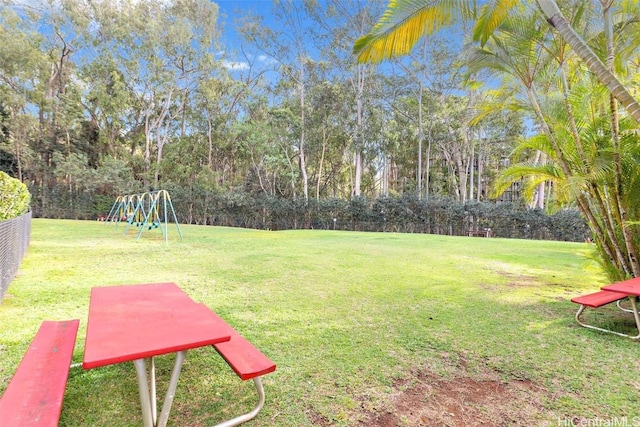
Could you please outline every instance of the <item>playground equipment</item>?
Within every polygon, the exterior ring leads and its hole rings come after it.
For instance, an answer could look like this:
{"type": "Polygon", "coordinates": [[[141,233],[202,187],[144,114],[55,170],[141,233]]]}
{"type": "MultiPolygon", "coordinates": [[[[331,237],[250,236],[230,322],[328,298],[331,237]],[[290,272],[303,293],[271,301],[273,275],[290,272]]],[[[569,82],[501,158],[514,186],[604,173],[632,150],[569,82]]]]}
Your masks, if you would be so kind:
{"type": "Polygon", "coordinates": [[[155,228],[160,228],[166,242],[168,242],[168,224],[170,219],[175,222],[180,239],[181,241],[183,237],[169,194],[166,190],[161,190],[130,195],[118,196],[109,213],[106,218],[106,222],[113,222],[117,224],[125,221],[127,225],[123,234],[133,225],[139,228],[136,239],[139,240],[144,230],[151,230],[155,228]]]}

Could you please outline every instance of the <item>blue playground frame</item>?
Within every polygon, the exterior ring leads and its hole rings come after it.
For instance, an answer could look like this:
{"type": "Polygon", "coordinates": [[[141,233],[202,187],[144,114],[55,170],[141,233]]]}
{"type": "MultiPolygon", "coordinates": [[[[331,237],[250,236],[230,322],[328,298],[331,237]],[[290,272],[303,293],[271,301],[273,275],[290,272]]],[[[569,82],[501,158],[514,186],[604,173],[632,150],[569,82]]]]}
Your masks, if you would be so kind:
{"type": "Polygon", "coordinates": [[[184,240],[169,193],[165,190],[154,191],[117,197],[106,219],[107,222],[113,222],[117,225],[121,222],[126,221],[127,225],[123,233],[124,235],[132,224],[140,228],[135,239],[139,240],[144,230],[147,229],[160,228],[167,244],[168,240],[168,224],[171,219],[176,225],[180,240],[184,240]]]}

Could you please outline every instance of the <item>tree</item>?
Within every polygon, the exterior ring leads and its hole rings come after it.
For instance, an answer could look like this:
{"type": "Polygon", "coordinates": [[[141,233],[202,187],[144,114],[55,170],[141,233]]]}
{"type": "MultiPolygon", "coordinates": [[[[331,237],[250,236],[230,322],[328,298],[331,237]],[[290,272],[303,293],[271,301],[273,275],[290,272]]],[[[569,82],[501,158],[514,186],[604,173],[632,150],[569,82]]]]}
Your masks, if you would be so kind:
{"type": "MultiPolygon", "coordinates": [[[[388,9],[369,34],[361,37],[354,45],[354,54],[358,55],[358,62],[379,62],[386,58],[407,54],[422,36],[452,23],[457,19],[466,20],[477,18],[473,40],[486,42],[492,33],[520,2],[513,0],[505,0],[486,3],[478,17],[473,7],[475,3],[458,0],[449,2],[426,0],[396,0],[389,3],[388,9]]],[[[611,93],[626,109],[626,111],[640,124],[640,104],[568,23],[554,0],[535,0],[545,14],[550,25],[554,27],[611,93]]],[[[602,0],[603,5],[613,5],[612,1],[602,0]]]]}
{"type": "Polygon", "coordinates": [[[258,25],[254,22],[249,22],[244,26],[243,31],[248,40],[279,64],[279,70],[288,78],[280,83],[286,86],[287,82],[295,87],[298,104],[299,123],[300,121],[297,149],[299,170],[302,181],[302,189],[305,202],[309,200],[309,178],[307,168],[307,160],[306,146],[307,142],[306,127],[306,117],[308,109],[306,104],[307,90],[307,78],[306,71],[312,61],[309,52],[310,48],[305,44],[305,34],[306,28],[309,24],[304,20],[305,12],[305,4],[285,0],[274,2],[274,10],[277,18],[284,26],[277,31],[258,25]]]}
{"type": "Polygon", "coordinates": [[[363,0],[351,1],[331,0],[323,4],[319,2],[307,1],[312,6],[311,13],[318,26],[316,33],[325,41],[322,51],[332,65],[338,79],[349,83],[350,88],[349,92],[351,113],[349,117],[351,122],[349,129],[351,144],[353,167],[351,196],[359,197],[363,191],[363,185],[373,172],[373,164],[368,163],[368,159],[377,157],[377,150],[373,147],[379,138],[375,130],[379,128],[379,123],[375,123],[374,110],[378,110],[378,102],[375,67],[365,63],[353,63],[352,57],[349,53],[350,47],[360,34],[373,23],[379,3],[363,0]]]}
{"type": "MultiPolygon", "coordinates": [[[[640,105],[613,73],[611,69],[605,65],[593,51],[576,32],[562,14],[556,2],[552,0],[536,0],[547,17],[547,21],[557,30],[562,37],[585,63],[591,72],[595,74],[600,82],[605,85],[613,97],[621,103],[635,120],[640,124],[640,105]]],[[[605,23],[607,27],[607,32],[612,31],[610,19],[610,11],[614,1],[604,0],[600,0],[603,6],[605,18],[605,23]]]]}
{"type": "MultiPolygon", "coordinates": [[[[468,49],[466,61],[471,71],[488,70],[492,76],[499,77],[506,74],[520,83],[520,87],[524,89],[524,95],[532,109],[534,117],[543,128],[544,132],[550,135],[551,131],[543,117],[539,94],[540,76],[548,72],[549,65],[551,58],[544,43],[548,33],[547,27],[540,25],[539,18],[536,13],[522,11],[521,13],[509,19],[503,21],[501,26],[482,47],[473,47],[468,49]]],[[[531,194],[535,197],[534,206],[541,209],[545,207],[545,181],[540,181],[537,186],[536,192],[531,194]]],[[[546,161],[546,156],[545,152],[537,151],[535,155],[535,163],[544,165],[546,161]]]]}
{"type": "MultiPolygon", "coordinates": [[[[615,57],[614,32],[611,17],[611,2],[602,2],[604,28],[602,40],[605,47],[601,50],[607,58],[606,66],[579,36],[553,2],[540,0],[539,3],[551,24],[556,27],[561,38],[525,37],[517,31],[523,26],[517,22],[523,15],[536,17],[526,6],[519,6],[518,14],[508,16],[505,12],[516,6],[510,2],[486,4],[476,24],[475,37],[490,49],[479,48],[472,59],[486,67],[516,75],[526,89],[529,101],[542,132],[541,137],[529,140],[528,147],[535,147],[553,160],[550,164],[525,168],[518,166],[510,169],[505,175],[527,174],[535,179],[551,179],[568,187],[576,203],[591,226],[607,272],[615,279],[640,275],[637,253],[640,242],[639,234],[631,225],[639,213],[636,204],[628,195],[637,192],[636,183],[634,144],[638,144],[637,136],[627,133],[622,139],[620,129],[621,120],[617,111],[616,100],[623,104],[631,117],[638,123],[637,103],[612,72],[615,57]],[[572,98],[588,85],[567,85],[567,67],[578,76],[580,68],[567,57],[568,49],[584,61],[589,68],[611,93],[608,130],[598,125],[602,120],[603,105],[597,100],[592,100],[586,116],[578,116],[579,106],[572,98]],[[547,79],[545,105],[539,102],[535,88],[548,74],[541,69],[531,74],[524,74],[518,71],[523,61],[529,59],[541,64],[549,63],[545,58],[552,61],[557,67],[560,83],[559,87],[547,79]],[[553,98],[554,93],[562,94],[559,105],[553,98]],[[526,52],[524,56],[516,54],[522,46],[526,52]],[[513,40],[512,44],[505,44],[505,40],[513,40]],[[502,51],[506,54],[501,56],[495,54],[502,51]]],[[[360,39],[353,49],[364,60],[378,60],[405,51],[422,35],[418,16],[424,17],[427,11],[443,13],[446,8],[439,2],[435,8],[430,2],[401,2],[393,3],[371,33],[360,39]]],[[[591,17],[583,2],[570,10],[577,26],[585,14],[591,17]]],[[[627,22],[634,23],[638,4],[621,11],[632,17],[627,22]]],[[[470,16],[463,10],[460,16],[470,16]]],[[[623,23],[617,30],[626,28],[623,23]]]]}
{"type": "Polygon", "coordinates": [[[40,50],[42,38],[39,34],[29,30],[29,23],[22,19],[11,9],[5,8],[0,11],[0,83],[0,105],[2,112],[0,119],[6,145],[7,152],[11,153],[16,163],[16,176],[21,182],[25,177],[25,171],[31,167],[29,163],[29,137],[37,127],[29,110],[35,108],[34,101],[37,97],[37,82],[39,78],[39,72],[46,63],[46,58],[40,50]]]}
{"type": "Polygon", "coordinates": [[[340,177],[351,167],[345,161],[351,148],[348,143],[350,139],[345,130],[349,115],[349,109],[350,92],[346,83],[329,78],[330,68],[325,64],[319,64],[314,68],[309,70],[309,77],[312,84],[308,94],[309,113],[306,121],[307,125],[309,165],[309,176],[315,184],[315,196],[317,200],[331,196],[335,197],[340,191],[338,184],[346,187],[346,182],[340,182],[340,177]]]}
{"type": "MultiPolygon", "coordinates": [[[[131,132],[141,128],[144,135],[144,161],[146,172],[153,177],[152,186],[157,189],[159,182],[159,166],[163,156],[163,148],[174,139],[184,135],[186,123],[185,118],[189,97],[203,78],[211,73],[213,60],[210,52],[216,38],[215,32],[218,10],[215,4],[205,0],[166,2],[159,0],[151,0],[143,2],[117,2],[110,0],[91,1],[75,0],[76,15],[91,19],[93,23],[86,32],[87,43],[95,52],[95,62],[87,64],[87,74],[99,67],[107,84],[107,96],[94,95],[94,101],[102,100],[102,108],[107,112],[129,113],[128,117],[135,117],[135,122],[128,125],[131,132]],[[155,165],[152,169],[151,156],[155,153],[155,165]],[[126,90],[121,86],[126,83],[126,90]]],[[[78,32],[82,31],[83,19],[76,21],[78,32]]]]}
{"type": "Polygon", "coordinates": [[[444,77],[448,73],[442,65],[448,60],[443,57],[452,58],[455,54],[447,54],[447,49],[441,49],[444,40],[429,40],[425,37],[421,44],[417,57],[412,57],[408,66],[398,60],[398,64],[410,78],[413,83],[410,87],[410,91],[417,101],[417,127],[416,131],[418,143],[417,152],[417,166],[416,177],[418,198],[423,196],[423,181],[426,181],[424,193],[428,198],[429,192],[429,183],[431,148],[431,139],[425,136],[425,127],[431,128],[431,122],[430,117],[432,109],[429,103],[429,92],[434,95],[438,93],[444,96],[444,77]],[[426,153],[426,172],[423,172],[423,143],[426,139],[427,143],[426,153]],[[427,118],[425,121],[425,109],[427,118]],[[430,52],[427,48],[431,47],[430,52]]]}

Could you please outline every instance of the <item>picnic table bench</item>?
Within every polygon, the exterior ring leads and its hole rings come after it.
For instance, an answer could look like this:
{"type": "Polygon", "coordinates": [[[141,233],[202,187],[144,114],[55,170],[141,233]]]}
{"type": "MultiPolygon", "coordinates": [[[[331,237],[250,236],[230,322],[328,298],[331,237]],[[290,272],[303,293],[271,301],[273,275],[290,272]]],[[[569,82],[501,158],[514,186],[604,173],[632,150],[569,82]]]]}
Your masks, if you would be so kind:
{"type": "Polygon", "coordinates": [[[630,310],[622,307],[620,301],[627,298],[637,298],[634,296],[619,292],[607,290],[603,290],[587,294],[572,298],[570,301],[580,305],[575,315],[575,319],[578,324],[586,328],[628,337],[632,339],[640,339],[640,317],[636,309],[635,301],[631,302],[634,309],[630,310]],[[633,313],[638,331],[638,335],[631,335],[607,329],[587,323],[580,317],[584,314],[586,308],[598,308],[614,302],[616,302],[617,306],[623,311],[633,313]]]}
{"type": "Polygon", "coordinates": [[[16,371],[0,400],[0,426],[14,427],[27,427],[36,426],[40,427],[57,426],[60,415],[79,323],[78,319],[63,321],[43,321],[16,371]]]}
{"type": "Polygon", "coordinates": [[[254,409],[247,413],[218,424],[214,427],[230,427],[235,426],[250,420],[256,416],[261,410],[265,402],[265,398],[264,389],[261,380],[261,376],[276,371],[276,364],[269,359],[229,325],[230,340],[212,345],[216,350],[243,381],[253,379],[259,398],[258,402],[254,409]]]}
{"type": "Polygon", "coordinates": [[[486,228],[482,229],[469,229],[468,232],[468,236],[471,237],[483,237],[487,238],[491,237],[492,232],[490,228],[486,228]]]}
{"type": "Polygon", "coordinates": [[[214,427],[230,427],[239,425],[256,417],[264,405],[265,401],[265,395],[261,377],[276,370],[276,364],[272,361],[219,316],[210,310],[203,304],[198,304],[199,309],[206,310],[206,316],[212,318],[221,325],[221,329],[224,329],[224,333],[230,336],[230,340],[217,343],[212,345],[217,352],[227,363],[242,381],[253,379],[254,383],[259,399],[257,404],[251,411],[215,425],[214,427]]]}

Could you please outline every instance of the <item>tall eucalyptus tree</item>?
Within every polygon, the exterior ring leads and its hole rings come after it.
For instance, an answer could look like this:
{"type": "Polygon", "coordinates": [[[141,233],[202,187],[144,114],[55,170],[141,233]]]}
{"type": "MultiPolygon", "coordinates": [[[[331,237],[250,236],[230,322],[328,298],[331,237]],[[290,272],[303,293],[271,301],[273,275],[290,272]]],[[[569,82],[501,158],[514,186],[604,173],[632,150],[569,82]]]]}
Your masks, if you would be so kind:
{"type": "Polygon", "coordinates": [[[373,24],[375,17],[380,11],[381,3],[364,0],[329,0],[323,3],[306,0],[308,4],[316,6],[310,10],[318,26],[316,30],[325,41],[322,52],[333,67],[338,79],[349,82],[350,88],[351,108],[352,126],[348,127],[351,135],[353,164],[352,195],[357,197],[362,194],[363,181],[367,170],[372,171],[373,165],[366,162],[372,156],[371,152],[379,135],[372,130],[377,128],[374,118],[377,99],[375,79],[377,70],[370,64],[354,62],[350,52],[352,44],[363,32],[373,24]]]}
{"type": "Polygon", "coordinates": [[[265,54],[278,64],[278,70],[284,78],[280,84],[294,84],[297,96],[299,118],[300,122],[297,149],[299,170],[302,181],[302,188],[305,201],[309,200],[309,183],[306,147],[307,142],[306,127],[308,79],[306,73],[308,66],[313,61],[311,53],[312,48],[309,44],[306,34],[309,30],[310,24],[306,18],[307,14],[305,3],[296,2],[285,0],[274,1],[274,15],[281,25],[277,30],[263,25],[255,20],[246,22],[241,30],[247,39],[265,54]]]}
{"type": "Polygon", "coordinates": [[[317,200],[328,197],[335,197],[341,193],[338,183],[344,188],[348,188],[348,180],[342,180],[351,168],[347,160],[351,149],[347,132],[350,108],[351,92],[348,87],[349,83],[341,81],[331,77],[332,68],[328,63],[321,64],[309,70],[308,74],[311,82],[308,98],[309,112],[307,121],[309,142],[309,174],[315,184],[315,196],[317,200]]]}
{"type": "Polygon", "coordinates": [[[12,34],[11,44],[3,48],[7,54],[5,60],[17,60],[12,66],[26,66],[25,70],[15,73],[12,79],[15,91],[9,105],[13,118],[9,127],[14,129],[9,139],[13,139],[15,151],[20,159],[20,169],[25,172],[22,163],[25,146],[19,140],[28,140],[33,155],[30,162],[28,175],[34,187],[33,202],[36,206],[51,206],[53,202],[52,196],[56,181],[54,156],[61,151],[69,152],[77,141],[76,134],[78,127],[74,126],[82,118],[81,110],[78,106],[81,92],[73,59],[77,54],[80,38],[69,28],[67,15],[55,4],[48,2],[24,4],[7,0],[2,9],[4,16],[13,18],[3,21],[3,27],[12,34]],[[39,27],[50,36],[43,37],[30,30],[39,27]],[[15,126],[27,126],[21,130],[15,126]],[[28,80],[19,83],[25,76],[28,80]],[[34,119],[38,124],[32,127],[34,119]]]}
{"type": "Polygon", "coordinates": [[[3,113],[0,117],[0,125],[5,136],[6,142],[0,146],[14,157],[16,164],[16,172],[18,179],[22,181],[25,177],[25,171],[32,167],[29,154],[30,150],[28,142],[37,127],[29,111],[37,107],[33,104],[38,98],[37,93],[41,70],[46,69],[47,59],[40,49],[42,41],[41,35],[29,29],[29,25],[14,11],[8,8],[2,8],[0,12],[0,83],[0,106],[3,113]]]}
{"type": "MultiPolygon", "coordinates": [[[[129,95],[126,107],[133,106],[129,117],[136,117],[136,123],[130,123],[130,132],[141,128],[144,137],[143,156],[148,179],[152,179],[152,186],[157,188],[159,180],[159,167],[165,146],[173,139],[185,134],[185,116],[189,98],[203,77],[210,75],[217,32],[218,7],[213,3],[205,0],[167,2],[160,0],[150,0],[142,2],[121,2],[113,0],[67,0],[69,11],[72,5],[83,20],[77,20],[77,32],[82,31],[82,23],[91,22],[86,28],[87,48],[92,52],[87,68],[100,62],[112,80],[125,82],[129,95]],[[155,163],[153,167],[151,159],[155,153],[155,163]]],[[[107,105],[113,100],[107,97],[102,99],[107,105]]]]}
{"type": "MultiPolygon", "coordinates": [[[[429,192],[429,181],[432,141],[427,130],[432,128],[433,110],[429,102],[430,94],[440,94],[441,98],[444,97],[444,91],[447,72],[443,67],[437,67],[443,64],[442,57],[438,58],[439,54],[446,51],[438,49],[444,41],[431,39],[425,37],[420,44],[415,55],[409,54],[410,62],[407,66],[398,60],[398,65],[402,68],[412,82],[410,89],[417,102],[417,127],[416,131],[418,144],[417,151],[417,164],[416,177],[418,198],[422,197],[424,193],[428,198],[429,192]],[[427,146],[424,152],[427,161],[423,161],[423,144],[426,140],[427,146]]],[[[453,58],[453,53],[447,57],[453,58]]]]}

